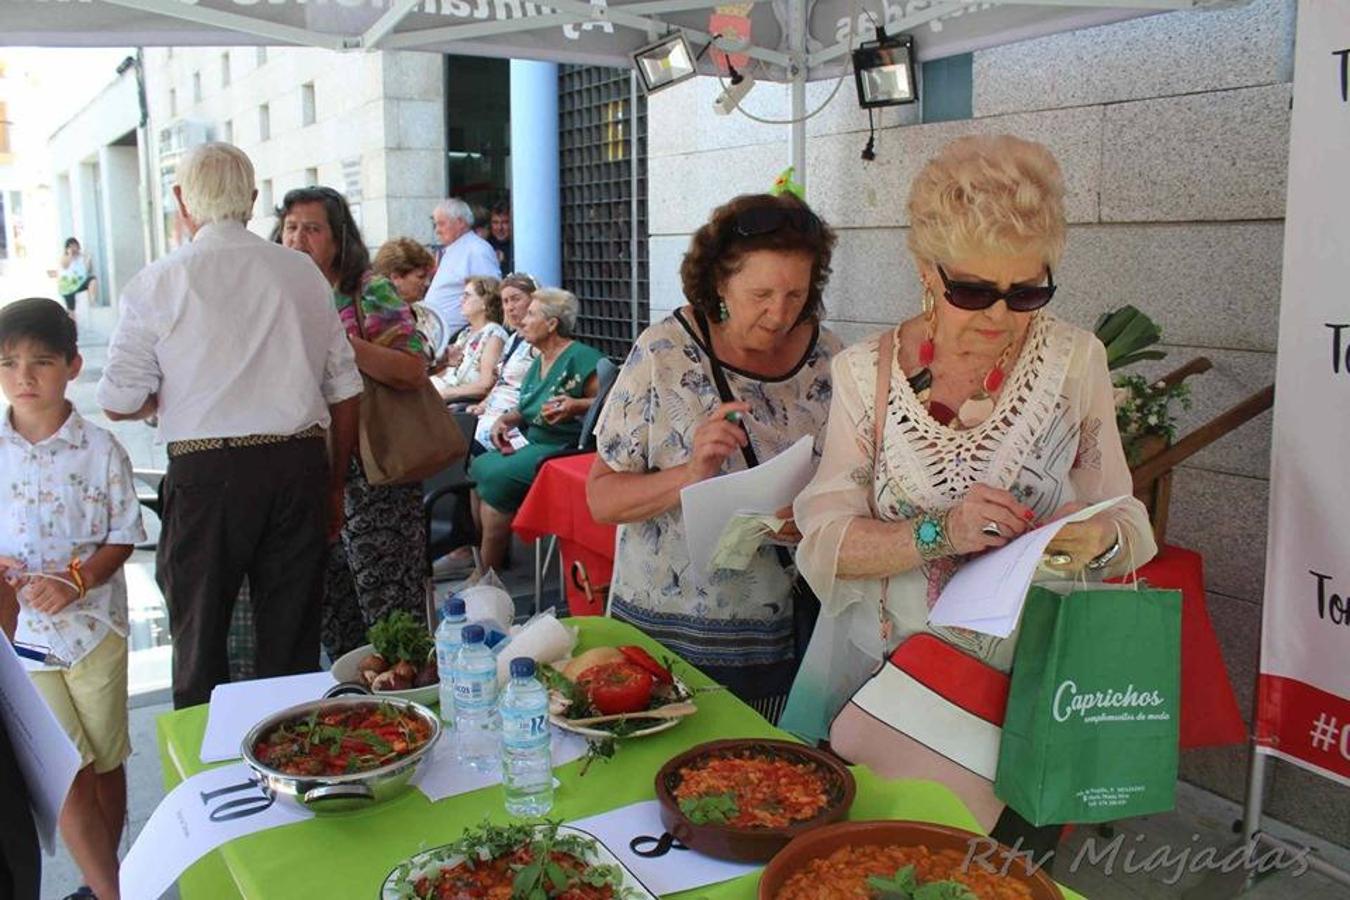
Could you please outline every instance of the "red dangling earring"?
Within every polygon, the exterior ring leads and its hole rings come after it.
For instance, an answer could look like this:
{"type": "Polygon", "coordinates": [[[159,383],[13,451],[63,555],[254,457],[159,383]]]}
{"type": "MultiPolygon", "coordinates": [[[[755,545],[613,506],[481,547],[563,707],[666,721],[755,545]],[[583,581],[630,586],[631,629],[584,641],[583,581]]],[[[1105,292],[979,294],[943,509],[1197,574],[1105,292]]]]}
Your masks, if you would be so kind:
{"type": "Polygon", "coordinates": [[[919,364],[923,369],[931,366],[935,353],[934,337],[935,333],[935,300],[930,289],[925,285],[923,300],[923,315],[925,323],[925,336],[920,344],[918,352],[919,364]]]}

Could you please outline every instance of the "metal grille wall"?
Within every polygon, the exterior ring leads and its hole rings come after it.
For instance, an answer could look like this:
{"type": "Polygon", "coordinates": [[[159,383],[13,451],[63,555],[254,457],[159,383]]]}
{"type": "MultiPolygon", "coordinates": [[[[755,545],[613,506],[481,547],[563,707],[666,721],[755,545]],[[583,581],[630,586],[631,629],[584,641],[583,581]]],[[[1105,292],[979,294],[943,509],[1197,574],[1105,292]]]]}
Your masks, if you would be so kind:
{"type": "Polygon", "coordinates": [[[634,110],[629,71],[616,68],[562,65],[559,77],[560,154],[562,211],[562,265],[564,286],[576,293],[582,307],[577,336],[618,360],[626,355],[635,331],[647,327],[649,315],[649,272],[647,238],[647,164],[646,101],[639,91],[634,110]],[[633,202],[634,129],[637,137],[636,217],[633,202]],[[632,264],[634,232],[637,251],[637,277],[634,285],[632,264]]]}

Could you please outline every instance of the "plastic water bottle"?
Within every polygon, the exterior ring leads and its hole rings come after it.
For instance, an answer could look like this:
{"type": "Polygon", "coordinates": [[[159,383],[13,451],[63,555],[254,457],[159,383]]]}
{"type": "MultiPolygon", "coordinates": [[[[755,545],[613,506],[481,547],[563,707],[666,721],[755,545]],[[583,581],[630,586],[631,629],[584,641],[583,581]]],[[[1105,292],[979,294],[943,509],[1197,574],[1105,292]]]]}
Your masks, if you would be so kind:
{"type": "Polygon", "coordinates": [[[502,724],[502,769],[506,810],[514,816],[537,817],[548,813],[552,807],[554,795],[548,714],[549,696],[542,683],[535,676],[536,662],[528,657],[518,657],[510,661],[510,679],[499,705],[502,724]]]}
{"type": "Polygon", "coordinates": [[[498,699],[496,658],[484,643],[484,632],[482,626],[470,624],[463,627],[461,635],[462,643],[455,656],[452,671],[457,758],[461,764],[482,772],[499,772],[501,722],[497,708],[498,699]]]}
{"type": "Polygon", "coordinates": [[[467,621],[464,600],[452,596],[446,605],[444,616],[435,633],[436,658],[439,681],[439,711],[441,722],[451,730],[454,726],[454,702],[452,672],[453,661],[462,643],[462,632],[467,621]]]}

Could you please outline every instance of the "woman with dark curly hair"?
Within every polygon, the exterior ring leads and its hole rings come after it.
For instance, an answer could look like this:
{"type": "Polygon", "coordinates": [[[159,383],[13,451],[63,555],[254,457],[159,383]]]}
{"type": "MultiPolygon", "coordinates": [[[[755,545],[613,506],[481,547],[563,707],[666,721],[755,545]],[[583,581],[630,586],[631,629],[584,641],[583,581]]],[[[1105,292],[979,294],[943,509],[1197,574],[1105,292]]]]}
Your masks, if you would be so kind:
{"type": "MultiPolygon", "coordinates": [[[[395,608],[421,615],[425,601],[426,542],[421,485],[371,485],[366,478],[358,454],[353,454],[346,483],[345,518],[340,540],[330,549],[321,639],[326,651],[335,658],[365,642],[367,628],[395,608]]],[[[343,195],[329,187],[305,187],[286,193],[272,239],[309,255],[332,286],[334,302],[354,350],[357,367],[363,376],[399,390],[417,390],[429,379],[425,340],[416,328],[414,314],[389,277],[371,275],[369,254],[343,195]]]]}
{"type": "MultiPolygon", "coordinates": [[[[819,324],[836,234],[795,195],[743,195],[718,208],[693,237],[680,269],[686,305],[640,334],[607,401],[597,429],[599,456],[588,478],[588,500],[595,519],[620,524],[611,596],[612,614],[639,627],[773,718],[795,672],[794,615],[788,554],[779,547],[762,545],[744,570],[692,571],[679,504],[682,487],[771,459],[804,436],[823,434],[831,396],[830,359],[842,346],[838,338],[819,324]]],[[[797,531],[788,522],[778,539],[791,543],[797,531]]]]}

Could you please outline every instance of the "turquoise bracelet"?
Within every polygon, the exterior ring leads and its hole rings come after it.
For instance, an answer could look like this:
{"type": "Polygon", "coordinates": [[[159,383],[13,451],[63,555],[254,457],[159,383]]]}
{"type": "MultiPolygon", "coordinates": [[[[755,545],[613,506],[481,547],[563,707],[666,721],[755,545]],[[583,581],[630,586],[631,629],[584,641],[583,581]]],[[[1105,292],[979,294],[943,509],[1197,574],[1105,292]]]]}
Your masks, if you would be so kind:
{"type": "Polygon", "coordinates": [[[947,523],[949,511],[938,513],[922,513],[912,520],[913,535],[916,548],[921,558],[926,561],[952,555],[955,551],[948,534],[947,523]]]}

